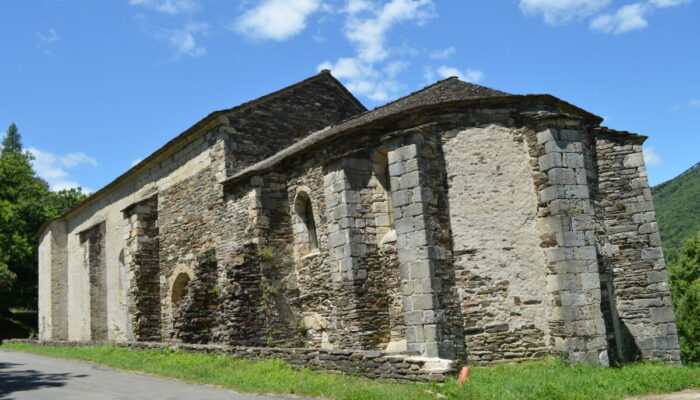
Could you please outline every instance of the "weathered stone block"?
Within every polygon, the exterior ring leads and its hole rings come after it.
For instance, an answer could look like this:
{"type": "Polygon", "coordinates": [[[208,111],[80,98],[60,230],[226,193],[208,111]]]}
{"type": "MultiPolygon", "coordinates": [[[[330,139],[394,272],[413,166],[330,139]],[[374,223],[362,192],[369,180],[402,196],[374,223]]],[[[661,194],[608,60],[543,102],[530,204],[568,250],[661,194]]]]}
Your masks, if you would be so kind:
{"type": "Polygon", "coordinates": [[[432,310],[435,306],[435,300],[433,294],[414,294],[412,297],[413,308],[416,310],[432,310]]]}
{"type": "Polygon", "coordinates": [[[644,165],[644,161],[642,153],[634,153],[628,155],[624,157],[623,166],[626,168],[636,168],[640,167],[644,165]]]}
{"type": "Polygon", "coordinates": [[[548,152],[573,153],[581,153],[583,150],[582,144],[577,142],[573,142],[561,140],[559,141],[552,141],[545,143],[545,151],[548,152]]]}
{"type": "Polygon", "coordinates": [[[651,260],[656,259],[663,258],[663,252],[662,248],[658,247],[658,248],[651,247],[649,248],[643,248],[641,254],[641,259],[644,260],[651,260]]]}
{"type": "Polygon", "coordinates": [[[400,189],[403,190],[411,189],[420,186],[420,174],[417,170],[413,172],[410,172],[405,174],[400,177],[400,189]]]}
{"type": "Polygon", "coordinates": [[[434,273],[434,268],[431,262],[426,260],[421,261],[414,261],[410,263],[410,273],[411,279],[418,279],[429,278],[433,277],[434,273]]]}
{"type": "Polygon", "coordinates": [[[413,200],[413,192],[410,190],[401,190],[392,192],[392,199],[394,207],[401,207],[410,204],[413,200]]]}
{"type": "Polygon", "coordinates": [[[550,141],[559,140],[559,136],[556,130],[551,128],[543,131],[538,132],[537,135],[537,143],[539,144],[543,144],[550,141]]]}
{"type": "Polygon", "coordinates": [[[576,178],[574,170],[566,168],[551,168],[547,173],[550,184],[555,185],[571,185],[576,183],[576,178]]]}
{"type": "Polygon", "coordinates": [[[660,307],[656,308],[650,308],[651,318],[652,322],[657,324],[660,323],[672,322],[675,320],[673,310],[671,307],[660,307]]]}
{"type": "Polygon", "coordinates": [[[559,131],[560,140],[564,141],[568,141],[577,142],[582,140],[583,139],[581,131],[577,130],[565,129],[563,129],[559,131]]]}
{"type": "Polygon", "coordinates": [[[658,228],[656,223],[654,222],[649,222],[651,223],[647,223],[640,226],[638,232],[641,234],[649,234],[658,232],[658,228]]]}
{"type": "Polygon", "coordinates": [[[668,282],[668,275],[667,271],[649,271],[651,272],[647,272],[647,282],[650,283],[668,282]]]}
{"type": "Polygon", "coordinates": [[[539,163],[539,167],[540,171],[545,172],[553,168],[563,167],[564,165],[562,161],[562,157],[561,153],[548,153],[539,157],[538,161],[539,163]]]}
{"type": "Polygon", "coordinates": [[[581,169],[585,168],[584,156],[580,153],[563,153],[562,156],[562,166],[569,168],[581,169]]]}

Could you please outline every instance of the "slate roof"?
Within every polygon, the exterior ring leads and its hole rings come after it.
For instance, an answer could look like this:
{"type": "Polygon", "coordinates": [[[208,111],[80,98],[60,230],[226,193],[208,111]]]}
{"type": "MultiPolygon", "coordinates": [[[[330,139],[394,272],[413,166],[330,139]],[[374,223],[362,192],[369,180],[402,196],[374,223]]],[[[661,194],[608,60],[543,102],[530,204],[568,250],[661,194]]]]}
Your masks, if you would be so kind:
{"type": "Polygon", "coordinates": [[[322,79],[331,81],[345,95],[362,110],[366,110],[365,106],[341,83],[331,75],[329,70],[322,70],[317,74],[294,84],[255,99],[230,108],[212,112],[201,120],[169,141],[147,157],[105,186],[93,193],[80,203],[60,216],[47,221],[38,229],[39,236],[52,221],[63,218],[91,203],[124,181],[146,168],[155,160],[169,151],[177,150],[191,142],[204,133],[204,128],[222,116],[235,117],[235,115],[257,105],[276,98],[306,85],[322,79]]]}
{"type": "Polygon", "coordinates": [[[433,106],[445,103],[476,101],[501,98],[513,100],[538,97],[563,104],[575,109],[583,114],[598,118],[587,112],[549,95],[537,95],[519,96],[482,86],[462,81],[455,77],[450,77],[382,106],[358,115],[324,129],[311,134],[278,153],[243,170],[226,179],[223,183],[233,183],[246,177],[266,172],[286,159],[305,151],[314,146],[331,140],[354,128],[411,110],[415,110],[425,106],[433,106]]]}

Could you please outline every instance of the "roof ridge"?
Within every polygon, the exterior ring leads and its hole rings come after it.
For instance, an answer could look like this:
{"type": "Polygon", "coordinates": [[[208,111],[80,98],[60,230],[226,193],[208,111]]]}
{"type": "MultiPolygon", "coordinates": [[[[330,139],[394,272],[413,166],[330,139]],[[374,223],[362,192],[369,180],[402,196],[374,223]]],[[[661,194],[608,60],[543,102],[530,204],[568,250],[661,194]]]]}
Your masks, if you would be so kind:
{"type": "Polygon", "coordinates": [[[253,106],[260,103],[303,86],[311,82],[324,77],[330,77],[347,94],[350,94],[351,99],[366,110],[365,106],[351,94],[345,86],[332,76],[329,69],[323,69],[318,73],[303,80],[270,93],[266,94],[254,99],[240,104],[233,107],[212,112],[210,115],[235,111],[239,111],[247,107],[253,106]]]}
{"type": "MultiPolygon", "coordinates": [[[[233,112],[240,112],[261,103],[267,101],[317,80],[321,78],[328,77],[340,88],[358,105],[363,109],[367,110],[365,106],[350,93],[344,85],[331,75],[330,70],[324,69],[317,74],[296,83],[254,99],[230,108],[211,112],[203,118],[168,141],[135,165],[128,169],[104,186],[91,194],[81,202],[76,205],[59,216],[46,222],[39,228],[39,232],[43,232],[44,229],[51,221],[62,218],[92,201],[127,179],[133,174],[178,144],[183,142],[190,136],[196,133],[213,121],[217,118],[233,112]]],[[[357,115],[365,114],[363,111],[357,115]]]]}
{"type": "Polygon", "coordinates": [[[372,111],[384,108],[402,100],[410,97],[422,92],[451,80],[459,80],[459,78],[455,76],[451,76],[441,80],[436,81],[436,82],[408,94],[392,101],[377,107],[371,110],[372,111]]]}
{"type": "MultiPolygon", "coordinates": [[[[342,124],[346,122],[360,117],[365,115],[385,108],[400,101],[408,98],[450,80],[459,80],[459,78],[455,76],[450,77],[436,81],[436,82],[401,97],[377,107],[370,110],[366,108],[366,111],[362,112],[330,125],[317,131],[312,132],[310,133],[314,133],[327,128],[337,126],[342,124]]],[[[344,85],[340,85],[347,90],[344,85]]],[[[322,70],[325,71],[330,71],[328,70],[322,70]]]]}

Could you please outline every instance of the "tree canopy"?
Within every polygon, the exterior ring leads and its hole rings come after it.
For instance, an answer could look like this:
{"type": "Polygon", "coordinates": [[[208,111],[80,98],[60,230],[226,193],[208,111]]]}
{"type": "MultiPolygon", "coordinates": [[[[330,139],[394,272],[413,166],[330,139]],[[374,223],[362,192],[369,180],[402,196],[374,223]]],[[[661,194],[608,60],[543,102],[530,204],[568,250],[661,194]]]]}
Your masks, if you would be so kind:
{"type": "Polygon", "coordinates": [[[681,347],[682,360],[687,363],[691,362],[695,363],[700,362],[700,230],[696,235],[686,240],[675,258],[669,262],[668,266],[671,289],[681,347]]]}
{"type": "Polygon", "coordinates": [[[8,130],[8,134],[5,138],[0,156],[0,295],[0,313],[12,307],[36,308],[38,275],[36,254],[38,245],[37,231],[44,222],[61,214],[72,207],[86,197],[80,188],[51,192],[47,183],[37,176],[32,166],[33,157],[27,152],[22,152],[21,139],[15,125],[13,123],[8,130]]]}
{"type": "Polygon", "coordinates": [[[21,139],[16,124],[12,123],[7,130],[7,131],[2,143],[2,150],[1,154],[3,155],[15,152],[21,152],[22,148],[21,139]]]}

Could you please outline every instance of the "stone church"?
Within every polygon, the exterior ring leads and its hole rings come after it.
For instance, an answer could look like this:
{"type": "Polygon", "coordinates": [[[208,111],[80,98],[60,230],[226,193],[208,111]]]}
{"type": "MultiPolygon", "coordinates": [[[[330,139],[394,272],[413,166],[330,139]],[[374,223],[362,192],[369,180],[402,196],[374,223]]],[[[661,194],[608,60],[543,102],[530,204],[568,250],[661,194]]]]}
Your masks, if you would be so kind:
{"type": "Polygon", "coordinates": [[[449,78],[369,112],[328,70],[316,76],[234,108],[213,112],[67,213],[45,224],[40,231],[39,266],[40,339],[46,341],[91,341],[217,344],[245,348],[303,348],[338,354],[345,350],[483,364],[561,355],[574,362],[607,365],[641,359],[679,363],[679,347],[664,260],[642,153],[643,136],[600,126],[602,118],[550,95],[514,95],[449,78]]]}

